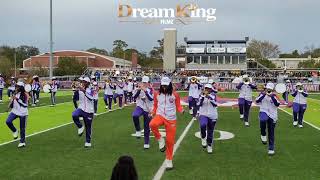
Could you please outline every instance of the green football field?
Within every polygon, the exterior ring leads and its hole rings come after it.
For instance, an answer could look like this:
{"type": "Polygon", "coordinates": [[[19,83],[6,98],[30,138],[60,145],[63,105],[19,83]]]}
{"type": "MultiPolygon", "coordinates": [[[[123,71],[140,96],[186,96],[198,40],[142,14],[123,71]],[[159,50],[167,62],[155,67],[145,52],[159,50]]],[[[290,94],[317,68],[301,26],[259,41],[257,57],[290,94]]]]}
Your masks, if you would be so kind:
{"type": "MultiPolygon", "coordinates": [[[[41,94],[41,103],[39,107],[29,109],[27,132],[27,147],[22,149],[17,148],[18,142],[12,142],[12,135],[5,123],[7,116],[7,101],[0,105],[0,180],[19,179],[27,180],[48,179],[58,180],[71,179],[81,179],[85,180],[98,179],[109,179],[113,168],[119,156],[128,154],[134,158],[139,178],[148,180],[153,179],[165,159],[165,155],[159,151],[157,142],[151,137],[151,147],[148,151],[143,149],[143,139],[137,139],[130,135],[135,132],[131,116],[134,107],[130,106],[123,109],[108,113],[105,112],[103,100],[99,101],[99,115],[94,118],[92,148],[88,149],[83,148],[84,142],[84,137],[78,137],[76,128],[72,121],[71,115],[73,108],[71,92],[66,91],[58,93],[57,103],[61,103],[54,107],[49,107],[50,100],[47,94],[41,94]]],[[[187,113],[178,116],[177,132],[176,141],[182,142],[177,147],[173,162],[175,169],[161,174],[162,179],[205,179],[268,179],[320,179],[320,131],[306,124],[302,129],[292,127],[292,116],[283,111],[291,113],[291,109],[279,110],[279,118],[275,132],[276,154],[272,156],[267,156],[267,146],[260,143],[260,132],[258,116],[259,109],[255,107],[251,109],[250,119],[251,123],[247,129],[240,120],[237,108],[231,108],[219,107],[219,119],[216,126],[215,139],[221,136],[220,131],[225,131],[234,134],[234,138],[226,140],[215,140],[214,154],[207,154],[201,146],[200,139],[194,135],[199,131],[199,125],[197,121],[191,121],[191,116],[187,113]]],[[[320,128],[319,108],[320,104],[320,94],[313,94],[308,100],[308,109],[304,120],[320,128]]],[[[223,97],[237,97],[237,93],[218,93],[223,97]]],[[[20,125],[16,119],[15,126],[20,125]]],[[[181,93],[183,97],[187,93],[181,93]]]]}

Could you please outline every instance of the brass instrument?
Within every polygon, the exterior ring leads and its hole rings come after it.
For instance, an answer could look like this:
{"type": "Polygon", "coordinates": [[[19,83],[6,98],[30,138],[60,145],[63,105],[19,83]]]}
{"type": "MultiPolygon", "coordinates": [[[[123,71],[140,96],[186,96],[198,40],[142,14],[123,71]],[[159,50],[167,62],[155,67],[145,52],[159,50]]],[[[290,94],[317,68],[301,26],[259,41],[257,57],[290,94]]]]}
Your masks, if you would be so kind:
{"type": "Polygon", "coordinates": [[[249,84],[250,82],[250,78],[248,77],[247,77],[243,78],[244,85],[245,84],[249,84]]]}
{"type": "Polygon", "coordinates": [[[195,76],[191,77],[191,81],[190,79],[191,83],[193,83],[197,82],[197,78],[195,76]]]}
{"type": "Polygon", "coordinates": [[[260,91],[264,91],[265,89],[265,85],[263,84],[258,84],[257,86],[257,90],[260,91]]]}

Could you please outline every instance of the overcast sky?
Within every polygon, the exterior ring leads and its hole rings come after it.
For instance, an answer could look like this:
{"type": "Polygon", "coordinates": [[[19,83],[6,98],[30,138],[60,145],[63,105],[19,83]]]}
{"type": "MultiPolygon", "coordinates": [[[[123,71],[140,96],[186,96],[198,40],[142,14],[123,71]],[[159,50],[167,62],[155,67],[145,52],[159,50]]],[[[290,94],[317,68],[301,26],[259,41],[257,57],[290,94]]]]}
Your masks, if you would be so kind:
{"type": "MultiPolygon", "coordinates": [[[[113,40],[120,39],[125,41],[132,47],[147,52],[156,44],[156,40],[162,38],[163,34],[163,28],[168,27],[176,27],[178,31],[178,41],[182,42],[184,37],[191,39],[206,39],[210,40],[219,39],[243,39],[248,36],[252,39],[269,40],[279,45],[282,51],[291,51],[295,49],[304,50],[305,46],[313,44],[316,48],[320,46],[320,0],[197,0],[190,1],[174,0],[121,0],[135,8],[175,8],[177,4],[184,5],[195,1],[200,7],[217,9],[216,14],[217,20],[213,23],[195,23],[186,26],[178,25],[154,25],[127,23],[120,23],[117,14],[117,9],[119,0],[53,0],[54,6],[53,16],[54,18],[54,50],[61,50],[66,49],[83,50],[91,47],[106,48],[109,52],[112,48],[113,40]]],[[[0,44],[15,46],[24,44],[39,47],[42,52],[48,51],[49,42],[49,0],[1,0],[0,5],[0,44]]]]}

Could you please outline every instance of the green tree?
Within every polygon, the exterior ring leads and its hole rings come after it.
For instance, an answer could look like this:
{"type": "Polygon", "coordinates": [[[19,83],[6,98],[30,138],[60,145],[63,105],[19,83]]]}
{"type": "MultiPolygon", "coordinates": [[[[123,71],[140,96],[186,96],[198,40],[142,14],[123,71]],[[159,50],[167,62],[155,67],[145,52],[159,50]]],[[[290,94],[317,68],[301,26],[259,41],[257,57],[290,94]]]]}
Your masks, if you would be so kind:
{"type": "Polygon", "coordinates": [[[276,65],[271,61],[267,59],[258,59],[257,61],[264,66],[268,68],[276,68],[276,65]]]}
{"type": "Polygon", "coordinates": [[[1,56],[0,57],[0,72],[3,76],[7,78],[11,76],[12,74],[12,68],[13,66],[11,62],[7,57],[1,56]]]}
{"type": "Polygon", "coordinates": [[[98,54],[108,56],[108,54],[107,50],[103,49],[99,49],[95,47],[91,48],[85,51],[98,54]]]}
{"type": "Polygon", "coordinates": [[[299,62],[298,67],[301,68],[316,68],[316,63],[314,59],[310,59],[312,60],[303,61],[299,62]]]}
{"type": "Polygon", "coordinates": [[[84,72],[86,68],[86,64],[83,62],[78,61],[78,59],[74,57],[61,57],[60,59],[59,57],[59,62],[56,69],[54,73],[59,76],[70,75],[80,75],[84,72]]]}
{"type": "Polygon", "coordinates": [[[128,45],[125,41],[120,40],[116,40],[113,42],[113,46],[112,55],[113,57],[122,58],[124,57],[124,53],[125,49],[129,46],[128,45]]]}
{"type": "Polygon", "coordinates": [[[0,56],[2,56],[7,57],[14,65],[14,57],[16,53],[17,67],[22,67],[23,63],[23,59],[24,60],[32,56],[38,55],[40,53],[38,48],[32,46],[22,45],[16,48],[8,46],[0,46],[0,56]]]}
{"type": "Polygon", "coordinates": [[[281,54],[278,56],[281,58],[300,58],[301,57],[298,51],[299,50],[295,50],[290,54],[285,54],[287,53],[281,54]]]}
{"type": "Polygon", "coordinates": [[[161,59],[163,58],[164,48],[164,39],[159,40],[157,41],[158,45],[159,46],[153,47],[153,48],[149,53],[149,54],[151,58],[156,58],[161,59]]]}

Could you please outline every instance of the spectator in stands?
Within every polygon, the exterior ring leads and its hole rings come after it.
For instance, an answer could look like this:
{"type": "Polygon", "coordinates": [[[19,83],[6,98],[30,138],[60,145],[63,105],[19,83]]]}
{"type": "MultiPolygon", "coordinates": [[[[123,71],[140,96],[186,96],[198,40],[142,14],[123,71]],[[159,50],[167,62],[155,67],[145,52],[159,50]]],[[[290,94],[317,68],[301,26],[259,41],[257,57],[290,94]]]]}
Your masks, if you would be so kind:
{"type": "Polygon", "coordinates": [[[129,156],[121,156],[118,160],[118,161],[114,168],[111,176],[111,180],[138,180],[138,175],[135,167],[133,158],[129,156]]]}

